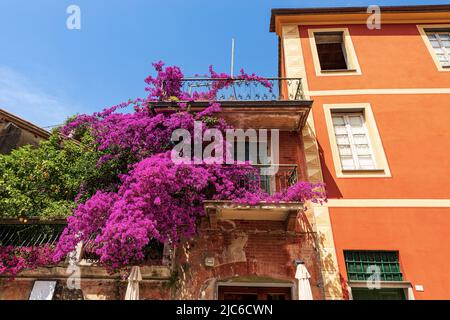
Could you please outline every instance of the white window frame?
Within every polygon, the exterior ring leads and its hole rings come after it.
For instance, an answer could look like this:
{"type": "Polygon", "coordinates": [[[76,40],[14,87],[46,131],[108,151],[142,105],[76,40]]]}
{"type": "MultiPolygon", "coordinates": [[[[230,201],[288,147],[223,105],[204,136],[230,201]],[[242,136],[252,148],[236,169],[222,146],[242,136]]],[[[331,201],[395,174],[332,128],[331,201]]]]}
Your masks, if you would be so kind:
{"type": "Polygon", "coordinates": [[[388,178],[392,177],[387,159],[373,113],[370,103],[346,103],[342,104],[323,104],[323,108],[324,112],[331,151],[332,158],[337,178],[388,178]],[[335,113],[354,113],[356,112],[361,112],[364,116],[364,122],[374,161],[375,169],[362,169],[350,170],[342,168],[340,156],[338,148],[332,116],[335,113]]]}
{"type": "Polygon", "coordinates": [[[362,74],[354,46],[351,38],[350,33],[348,28],[308,28],[308,33],[313,60],[314,66],[316,72],[316,76],[349,76],[360,75],[362,74]],[[347,64],[347,70],[323,70],[322,71],[316,43],[315,38],[315,33],[338,33],[340,32],[343,36],[343,44],[344,54],[347,64]]]}
{"type": "Polygon", "coordinates": [[[424,43],[430,54],[439,72],[450,72],[450,67],[445,67],[441,65],[443,64],[439,61],[434,48],[432,46],[431,42],[428,37],[429,32],[430,33],[439,33],[439,31],[433,31],[436,30],[440,30],[438,29],[446,30],[450,29],[450,24],[441,24],[437,25],[417,25],[417,27],[424,43]],[[426,30],[433,30],[432,32],[428,31],[426,30]]]}
{"type": "MultiPolygon", "coordinates": [[[[342,169],[345,170],[373,170],[377,168],[376,160],[374,155],[374,151],[370,140],[369,133],[366,127],[364,114],[363,111],[356,111],[354,112],[348,112],[344,113],[336,112],[332,112],[332,118],[336,116],[337,117],[343,117],[344,119],[346,129],[349,140],[352,153],[352,157],[356,168],[350,169],[342,169]],[[361,167],[359,163],[358,152],[354,139],[351,125],[349,119],[350,116],[359,116],[362,124],[364,135],[365,133],[368,147],[369,145],[370,154],[373,164],[373,168],[367,169],[361,167]]],[[[341,162],[341,166],[343,167],[341,156],[339,153],[339,157],[341,162]]],[[[339,151],[339,146],[336,139],[336,144],[339,151]]],[[[336,137],[336,131],[335,134],[336,137]]]]}

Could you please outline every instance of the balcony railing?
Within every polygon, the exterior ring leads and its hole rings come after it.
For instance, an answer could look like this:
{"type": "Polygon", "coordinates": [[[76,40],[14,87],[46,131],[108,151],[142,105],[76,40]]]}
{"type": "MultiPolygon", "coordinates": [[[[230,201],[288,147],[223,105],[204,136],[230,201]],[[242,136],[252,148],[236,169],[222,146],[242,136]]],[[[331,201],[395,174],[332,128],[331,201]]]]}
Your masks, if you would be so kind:
{"type": "Polygon", "coordinates": [[[183,78],[181,85],[181,89],[191,97],[201,97],[207,93],[214,89],[218,89],[214,97],[209,97],[208,100],[227,101],[273,101],[296,100],[300,100],[304,99],[304,95],[302,86],[302,82],[300,78],[265,78],[261,80],[234,78],[225,79],[217,78],[183,78]]]}
{"type": "MultiPolygon", "coordinates": [[[[147,265],[163,265],[166,257],[164,255],[164,245],[157,241],[153,239],[148,244],[144,249],[144,259],[143,263],[147,265]]],[[[100,258],[95,251],[96,247],[94,243],[95,236],[92,236],[90,240],[84,243],[82,250],[82,254],[81,258],[87,262],[95,264],[99,262],[100,258]]]]}
{"type": "Polygon", "coordinates": [[[298,182],[297,165],[278,165],[278,171],[273,175],[265,175],[265,172],[268,166],[266,165],[259,165],[260,171],[261,172],[260,179],[260,183],[262,190],[269,194],[273,194],[277,192],[283,191],[298,182]]]}
{"type": "Polygon", "coordinates": [[[0,246],[29,247],[44,245],[55,245],[66,226],[63,224],[23,224],[0,221],[0,246]]]}
{"type": "MultiPolygon", "coordinates": [[[[269,165],[254,165],[260,172],[259,176],[255,175],[250,178],[259,179],[259,184],[261,189],[265,192],[271,195],[277,192],[280,192],[285,190],[298,182],[298,172],[297,165],[291,164],[279,164],[277,165],[273,165],[274,167],[278,167],[275,174],[269,174],[268,171],[269,165]]],[[[242,184],[249,184],[248,187],[249,191],[255,192],[257,190],[250,190],[253,185],[248,183],[248,181],[242,181],[242,184]]],[[[244,189],[247,185],[243,185],[244,189]]]]}

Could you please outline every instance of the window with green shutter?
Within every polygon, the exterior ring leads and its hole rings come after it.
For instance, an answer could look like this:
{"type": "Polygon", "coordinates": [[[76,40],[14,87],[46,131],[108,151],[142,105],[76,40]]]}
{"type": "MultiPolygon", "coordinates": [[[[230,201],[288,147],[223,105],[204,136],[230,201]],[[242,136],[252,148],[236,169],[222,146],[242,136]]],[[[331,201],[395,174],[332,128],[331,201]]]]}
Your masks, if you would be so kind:
{"type": "Polygon", "coordinates": [[[370,276],[373,276],[375,267],[378,267],[380,271],[380,281],[403,281],[403,277],[400,269],[398,252],[394,251],[355,251],[344,251],[345,260],[348,276],[348,280],[361,281],[368,280],[370,276]]]}

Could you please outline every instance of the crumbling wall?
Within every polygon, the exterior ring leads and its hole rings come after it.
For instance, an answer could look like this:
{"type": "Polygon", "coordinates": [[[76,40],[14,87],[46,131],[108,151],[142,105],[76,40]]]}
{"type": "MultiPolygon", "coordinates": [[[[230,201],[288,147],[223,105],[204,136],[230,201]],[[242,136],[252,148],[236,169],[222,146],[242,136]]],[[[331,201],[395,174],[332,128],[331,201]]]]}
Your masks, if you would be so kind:
{"type": "Polygon", "coordinates": [[[176,298],[181,299],[218,299],[216,290],[218,281],[231,281],[236,280],[248,282],[275,282],[292,283],[296,289],[295,270],[294,260],[302,260],[311,274],[311,282],[314,299],[323,299],[317,251],[315,251],[314,234],[304,230],[286,231],[286,222],[278,221],[263,221],[223,220],[217,222],[217,228],[210,228],[207,223],[203,223],[198,236],[192,241],[178,248],[177,255],[179,262],[176,298]],[[206,266],[207,259],[210,264],[213,258],[213,266],[206,266]]]}

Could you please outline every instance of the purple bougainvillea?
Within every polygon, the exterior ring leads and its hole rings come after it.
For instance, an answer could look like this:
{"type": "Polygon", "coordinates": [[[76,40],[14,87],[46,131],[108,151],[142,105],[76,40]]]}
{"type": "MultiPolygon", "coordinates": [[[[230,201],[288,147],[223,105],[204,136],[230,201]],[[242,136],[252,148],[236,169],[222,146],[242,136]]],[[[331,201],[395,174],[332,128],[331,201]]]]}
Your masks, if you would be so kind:
{"type": "MultiPolygon", "coordinates": [[[[79,131],[88,131],[93,138],[90,148],[99,151],[98,166],[119,162],[126,162],[126,171],[119,176],[117,185],[99,190],[84,203],[80,203],[68,221],[68,225],[55,248],[27,248],[17,249],[9,247],[0,248],[0,273],[16,274],[20,270],[62,261],[80,241],[94,241],[95,251],[104,266],[115,269],[138,263],[144,259],[144,247],[153,239],[163,242],[177,243],[196,235],[198,219],[205,215],[203,200],[230,200],[237,204],[257,204],[262,202],[307,201],[319,202],[325,200],[324,185],[301,182],[274,195],[265,194],[259,187],[258,172],[247,163],[230,165],[206,164],[175,164],[169,156],[173,146],[170,139],[173,131],[181,128],[193,133],[194,121],[213,117],[215,121],[209,121],[204,130],[215,128],[221,130],[231,127],[219,115],[221,111],[220,104],[216,102],[218,91],[230,86],[232,82],[229,75],[217,73],[210,67],[210,77],[216,79],[210,91],[200,93],[194,92],[189,94],[182,91],[182,80],[184,76],[179,67],[164,67],[162,61],[154,64],[157,76],[145,78],[147,97],[132,100],[90,115],[79,115],[60,130],[63,134],[72,137],[79,131]],[[158,101],[175,101],[179,107],[171,112],[155,112],[150,103],[158,101]],[[196,115],[189,111],[189,103],[195,100],[210,100],[210,107],[196,115]],[[133,107],[134,112],[121,112],[121,109],[133,107]]],[[[253,74],[249,76],[241,69],[240,79],[257,81],[271,90],[271,84],[266,80],[253,74]]]]}

